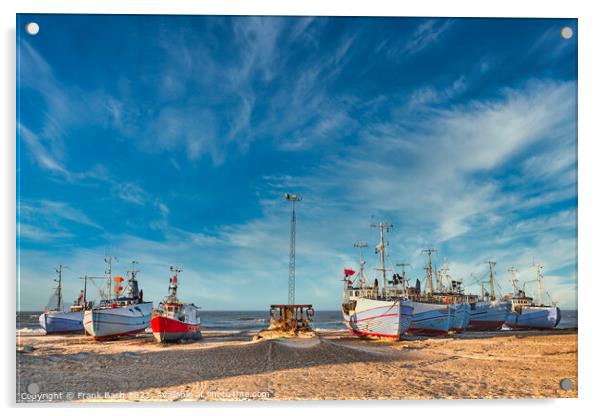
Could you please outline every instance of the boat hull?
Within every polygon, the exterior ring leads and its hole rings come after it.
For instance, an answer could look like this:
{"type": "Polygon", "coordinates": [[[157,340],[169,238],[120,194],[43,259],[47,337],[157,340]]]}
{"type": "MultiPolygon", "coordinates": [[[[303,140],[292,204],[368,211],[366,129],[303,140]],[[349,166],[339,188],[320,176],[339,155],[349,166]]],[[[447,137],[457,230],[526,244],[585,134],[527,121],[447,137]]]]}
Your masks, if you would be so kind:
{"type": "Polygon", "coordinates": [[[480,302],[474,305],[470,305],[470,320],[466,330],[471,331],[488,331],[501,329],[505,322],[511,312],[511,304],[508,302],[480,302]]]}
{"type": "Polygon", "coordinates": [[[548,329],[555,328],[561,320],[561,313],[559,307],[539,307],[533,306],[523,308],[520,314],[511,314],[506,321],[506,326],[512,329],[548,329]]]}
{"type": "Polygon", "coordinates": [[[83,311],[74,312],[54,311],[49,311],[40,315],[39,319],[40,325],[47,334],[69,333],[84,332],[83,317],[83,311]]]}
{"type": "Polygon", "coordinates": [[[418,335],[447,335],[452,328],[455,317],[455,308],[451,305],[410,301],[409,302],[414,308],[414,315],[408,333],[418,335]]]}
{"type": "Polygon", "coordinates": [[[468,304],[455,304],[451,306],[455,309],[454,317],[450,331],[457,333],[464,332],[467,327],[470,320],[470,312],[468,304]]]}
{"type": "Polygon", "coordinates": [[[343,309],[343,319],[350,332],[356,335],[383,338],[398,339],[407,331],[411,324],[413,313],[413,307],[406,301],[397,299],[388,301],[363,298],[357,298],[355,308],[347,314],[343,309]]]}
{"type": "Polygon", "coordinates": [[[156,316],[151,319],[150,323],[155,339],[159,342],[170,342],[188,339],[201,339],[201,325],[182,322],[178,320],[160,316],[156,316]]]}
{"type": "Polygon", "coordinates": [[[149,325],[153,307],[152,302],[146,302],[142,303],[122,306],[111,308],[99,308],[86,311],[84,315],[84,326],[87,332],[94,337],[95,340],[105,340],[119,337],[144,331],[149,325]]]}

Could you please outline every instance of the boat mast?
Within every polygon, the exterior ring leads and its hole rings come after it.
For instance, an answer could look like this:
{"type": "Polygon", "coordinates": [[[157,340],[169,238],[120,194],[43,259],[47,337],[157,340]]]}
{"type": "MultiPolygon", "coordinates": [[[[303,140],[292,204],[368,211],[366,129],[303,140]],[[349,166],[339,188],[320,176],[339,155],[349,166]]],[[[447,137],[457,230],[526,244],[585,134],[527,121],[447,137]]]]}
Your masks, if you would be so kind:
{"type": "Polygon", "coordinates": [[[493,269],[496,264],[497,263],[491,260],[488,260],[489,270],[490,280],[489,278],[490,290],[490,300],[495,300],[494,278],[494,274],[493,269]]]}
{"type": "Polygon", "coordinates": [[[482,295],[481,299],[484,303],[485,298],[485,294],[484,283],[485,282],[481,281],[482,295]]]}
{"type": "Polygon", "coordinates": [[[87,297],[87,280],[88,278],[86,274],[83,278],[84,280],[84,286],[83,301],[83,305],[84,309],[86,307],[87,297]]]}
{"type": "Polygon", "coordinates": [[[539,263],[534,265],[536,269],[537,274],[538,290],[538,301],[539,305],[543,305],[542,298],[542,281],[543,275],[542,273],[543,269],[543,265],[539,263]]]}
{"type": "Polygon", "coordinates": [[[169,297],[172,302],[176,302],[177,300],[178,277],[179,274],[182,270],[176,267],[172,266],[170,266],[170,270],[173,274],[174,273],[170,280],[169,293],[169,297]]]}
{"type": "Polygon", "coordinates": [[[378,227],[380,231],[380,242],[376,249],[380,256],[380,267],[375,270],[382,272],[382,283],[383,291],[387,286],[387,281],[385,263],[385,246],[384,233],[389,232],[392,227],[392,224],[386,223],[382,223],[376,224],[371,224],[371,227],[378,227]]]}
{"type": "Polygon", "coordinates": [[[516,284],[518,280],[516,277],[516,273],[520,272],[519,271],[519,270],[513,267],[508,268],[508,272],[510,272],[512,276],[511,281],[513,293],[513,296],[516,295],[516,284]]]}
{"type": "Polygon", "coordinates": [[[62,288],[62,272],[63,268],[66,268],[66,266],[60,265],[54,270],[57,274],[57,278],[55,280],[57,283],[56,291],[57,299],[57,310],[62,310],[63,305],[62,288]]]}
{"type": "Polygon", "coordinates": [[[427,282],[429,289],[429,295],[432,296],[433,294],[433,275],[432,258],[432,254],[437,252],[435,251],[438,251],[432,248],[427,249],[421,251],[423,253],[427,254],[428,258],[428,263],[425,269],[427,272],[427,282]]]}
{"type": "MultiPolygon", "coordinates": [[[[85,275],[83,276],[78,278],[84,280],[84,309],[86,304],[87,306],[87,281],[90,279],[105,279],[105,277],[98,277],[85,275]]],[[[102,290],[101,293],[102,295],[102,290]]]]}
{"type": "Polygon", "coordinates": [[[365,266],[365,262],[363,254],[363,248],[369,247],[367,243],[363,241],[357,241],[354,243],[354,247],[358,248],[360,253],[360,262],[359,277],[360,287],[364,290],[366,285],[365,281],[364,270],[365,266]]]}
{"type": "Polygon", "coordinates": [[[139,270],[136,269],[136,265],[140,263],[134,259],[132,262],[132,270],[128,272],[128,273],[130,277],[128,280],[129,290],[129,294],[131,298],[135,298],[138,297],[138,290],[136,277],[139,270]]]}
{"type": "Polygon", "coordinates": [[[444,265],[442,269],[441,270],[441,282],[445,279],[447,286],[448,291],[451,290],[451,281],[449,271],[449,267],[447,258],[445,258],[444,261],[444,265]]]}
{"type": "Polygon", "coordinates": [[[106,299],[108,302],[111,298],[112,294],[112,262],[114,258],[116,262],[118,259],[111,255],[107,255],[104,260],[107,265],[105,270],[105,274],[107,281],[107,290],[106,299]]]}
{"type": "Polygon", "coordinates": [[[410,264],[406,263],[398,263],[397,266],[402,268],[402,288],[405,292],[406,288],[406,275],[405,266],[410,266],[410,264]]]}

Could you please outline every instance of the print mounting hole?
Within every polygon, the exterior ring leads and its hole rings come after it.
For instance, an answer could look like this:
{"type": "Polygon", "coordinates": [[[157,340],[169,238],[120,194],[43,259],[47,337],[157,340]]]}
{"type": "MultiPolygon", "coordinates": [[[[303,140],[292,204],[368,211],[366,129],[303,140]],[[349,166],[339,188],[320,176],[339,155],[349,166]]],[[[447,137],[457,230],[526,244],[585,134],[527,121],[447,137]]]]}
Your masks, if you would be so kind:
{"type": "Polygon", "coordinates": [[[34,36],[38,34],[40,29],[39,25],[35,22],[31,22],[27,24],[25,28],[27,33],[30,35],[34,36]]]}
{"type": "Polygon", "coordinates": [[[564,39],[568,39],[572,38],[573,34],[573,30],[569,27],[563,27],[561,31],[561,35],[564,39]]]}
{"type": "Polygon", "coordinates": [[[562,379],[560,382],[560,388],[563,390],[570,390],[573,388],[573,384],[572,380],[568,379],[562,379]]]}

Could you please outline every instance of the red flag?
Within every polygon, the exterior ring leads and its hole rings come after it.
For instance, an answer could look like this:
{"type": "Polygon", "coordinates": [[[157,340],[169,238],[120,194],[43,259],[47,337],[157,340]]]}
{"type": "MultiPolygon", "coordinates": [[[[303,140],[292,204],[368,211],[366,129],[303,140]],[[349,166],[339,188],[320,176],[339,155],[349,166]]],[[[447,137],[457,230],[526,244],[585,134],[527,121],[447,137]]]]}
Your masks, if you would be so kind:
{"type": "Polygon", "coordinates": [[[354,270],[350,269],[344,269],[344,272],[345,276],[353,276],[356,272],[354,270]]]}
{"type": "Polygon", "coordinates": [[[172,284],[175,284],[173,285],[177,284],[177,277],[175,274],[172,279],[172,284]]]}

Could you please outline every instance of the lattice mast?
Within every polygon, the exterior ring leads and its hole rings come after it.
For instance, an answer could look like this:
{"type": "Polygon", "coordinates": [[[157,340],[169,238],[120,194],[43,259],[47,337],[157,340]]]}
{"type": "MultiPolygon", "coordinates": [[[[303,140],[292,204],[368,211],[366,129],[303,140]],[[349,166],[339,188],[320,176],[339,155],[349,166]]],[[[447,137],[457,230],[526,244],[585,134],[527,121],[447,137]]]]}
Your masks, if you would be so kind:
{"type": "Polygon", "coordinates": [[[296,202],[300,202],[302,200],[301,195],[285,193],[285,200],[292,202],[292,210],[290,230],[290,241],[289,264],[288,293],[288,305],[295,305],[295,273],[296,229],[296,202]]]}

